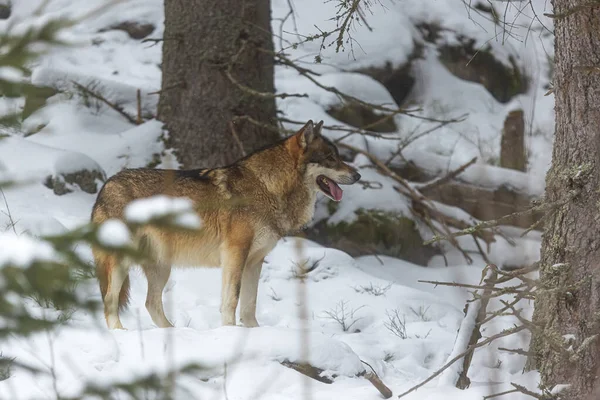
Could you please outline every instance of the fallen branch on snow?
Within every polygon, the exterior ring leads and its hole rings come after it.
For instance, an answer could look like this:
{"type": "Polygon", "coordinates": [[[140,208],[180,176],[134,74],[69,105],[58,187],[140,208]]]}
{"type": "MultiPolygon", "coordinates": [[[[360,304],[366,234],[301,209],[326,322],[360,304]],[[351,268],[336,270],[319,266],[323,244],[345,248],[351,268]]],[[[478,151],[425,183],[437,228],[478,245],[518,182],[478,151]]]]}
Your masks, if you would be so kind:
{"type": "MultiPolygon", "coordinates": [[[[326,376],[322,376],[323,370],[306,363],[302,363],[286,361],[280,362],[284,366],[297,371],[304,375],[323,383],[328,384],[334,383],[332,379],[326,376]]],[[[386,399],[392,397],[393,393],[381,380],[374,371],[370,372],[364,371],[357,376],[363,377],[369,381],[381,394],[386,399]]]]}

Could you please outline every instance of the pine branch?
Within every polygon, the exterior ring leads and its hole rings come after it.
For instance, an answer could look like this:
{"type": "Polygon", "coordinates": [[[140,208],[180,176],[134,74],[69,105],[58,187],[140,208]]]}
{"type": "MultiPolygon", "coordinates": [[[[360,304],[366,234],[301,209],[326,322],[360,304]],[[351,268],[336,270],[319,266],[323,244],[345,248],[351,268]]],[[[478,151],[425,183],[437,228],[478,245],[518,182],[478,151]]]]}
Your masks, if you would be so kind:
{"type": "Polygon", "coordinates": [[[95,99],[96,99],[105,104],[117,112],[125,118],[129,123],[136,125],[137,123],[136,119],[124,111],[122,107],[115,103],[114,103],[107,99],[99,93],[96,92],[75,81],[71,81],[78,90],[85,94],[90,96],[95,99]]]}

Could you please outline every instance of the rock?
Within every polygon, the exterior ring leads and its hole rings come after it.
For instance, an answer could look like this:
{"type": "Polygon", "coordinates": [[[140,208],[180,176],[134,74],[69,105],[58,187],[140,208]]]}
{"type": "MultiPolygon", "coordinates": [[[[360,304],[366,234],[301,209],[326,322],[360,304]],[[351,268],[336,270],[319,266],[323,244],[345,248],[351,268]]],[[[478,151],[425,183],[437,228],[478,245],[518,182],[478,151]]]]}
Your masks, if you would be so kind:
{"type": "MultiPolygon", "coordinates": [[[[529,82],[527,78],[519,68],[514,58],[510,56],[508,60],[510,65],[505,64],[495,58],[491,51],[490,44],[484,48],[476,47],[475,40],[460,35],[455,39],[462,44],[456,45],[450,45],[443,41],[441,33],[447,29],[437,23],[422,23],[417,25],[425,41],[436,45],[439,52],[439,59],[452,74],[462,79],[483,85],[495,99],[502,103],[506,103],[514,96],[526,92],[529,82]]],[[[497,16],[494,10],[490,7],[489,12],[495,19],[497,16]]]]}
{"type": "Polygon", "coordinates": [[[100,32],[104,32],[112,30],[120,30],[124,31],[133,39],[139,40],[145,38],[151,34],[155,30],[155,26],[151,24],[147,23],[140,23],[133,21],[126,21],[100,30],[100,32]]]}
{"type": "Polygon", "coordinates": [[[4,20],[8,19],[11,15],[12,11],[12,6],[10,1],[8,2],[4,2],[0,3],[0,20],[4,20]]]}
{"type": "Polygon", "coordinates": [[[406,101],[410,94],[415,83],[415,78],[412,72],[412,65],[413,61],[421,57],[423,49],[423,45],[415,42],[413,51],[409,56],[408,61],[403,65],[395,67],[389,62],[386,62],[385,65],[377,67],[373,66],[361,69],[355,71],[369,76],[382,84],[388,91],[398,106],[400,106],[406,101]]]}
{"type": "Polygon", "coordinates": [[[105,181],[105,175],[101,168],[92,160],[82,154],[76,153],[66,152],[57,158],[54,164],[54,174],[46,177],[45,185],[53,190],[56,195],[62,195],[72,192],[74,188],[78,187],[82,191],[92,194],[96,193],[98,189],[97,181],[105,181]]]}
{"type": "Polygon", "coordinates": [[[336,119],[347,124],[357,128],[380,133],[390,133],[395,132],[398,130],[392,114],[387,118],[384,114],[379,114],[370,108],[357,103],[347,103],[334,106],[326,110],[327,113],[336,119]]]}
{"type": "Polygon", "coordinates": [[[524,133],[525,129],[524,115],[523,110],[513,110],[506,117],[504,124],[501,141],[500,164],[501,168],[507,168],[525,172],[526,171],[527,157],[525,146],[525,137],[524,133]]]}
{"type": "Polygon", "coordinates": [[[380,254],[403,259],[416,264],[427,265],[428,260],[439,252],[435,247],[423,245],[423,240],[413,220],[402,215],[378,210],[370,210],[360,209],[356,211],[357,217],[355,221],[350,223],[342,222],[335,224],[328,224],[326,220],[321,221],[306,231],[308,238],[328,247],[332,247],[343,251],[354,257],[365,255],[380,254]]]}
{"type": "Polygon", "coordinates": [[[500,15],[491,2],[486,3],[484,2],[478,2],[472,7],[476,10],[478,10],[484,13],[488,13],[490,17],[497,24],[501,23],[500,22],[500,15]]]}
{"type": "Polygon", "coordinates": [[[98,190],[97,180],[104,181],[104,176],[100,171],[94,170],[82,170],[76,172],[53,175],[48,176],[44,184],[49,188],[57,195],[62,195],[73,192],[73,186],[75,185],[85,192],[92,194],[96,193],[98,190]]]}
{"type": "Polygon", "coordinates": [[[528,87],[528,82],[527,78],[518,67],[514,58],[510,55],[509,60],[510,66],[505,65],[494,57],[489,46],[483,49],[474,48],[475,40],[462,38],[462,45],[443,45],[439,47],[439,59],[452,74],[462,79],[483,85],[498,102],[506,103],[516,95],[525,93],[528,87]]]}
{"type": "Polygon", "coordinates": [[[22,112],[22,118],[25,119],[38,110],[46,105],[46,100],[60,92],[54,88],[46,86],[32,86],[34,85],[28,87],[27,93],[25,95],[25,103],[22,112]]]}
{"type": "Polygon", "coordinates": [[[383,84],[389,92],[398,106],[402,105],[410,93],[415,83],[415,79],[411,73],[411,67],[410,63],[404,65],[398,68],[393,68],[392,64],[388,62],[382,67],[370,67],[356,71],[367,75],[383,84]]]}

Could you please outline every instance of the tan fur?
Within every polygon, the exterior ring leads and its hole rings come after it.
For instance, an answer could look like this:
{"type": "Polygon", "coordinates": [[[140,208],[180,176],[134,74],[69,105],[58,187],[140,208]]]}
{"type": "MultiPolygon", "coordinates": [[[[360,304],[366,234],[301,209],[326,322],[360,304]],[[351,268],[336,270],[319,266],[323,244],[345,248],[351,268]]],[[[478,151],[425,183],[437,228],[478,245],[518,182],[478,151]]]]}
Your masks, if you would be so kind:
{"type": "MultiPolygon", "coordinates": [[[[170,276],[171,266],[223,266],[221,302],[222,324],[235,325],[235,309],[239,301],[241,322],[247,326],[258,326],[255,316],[257,288],[263,260],[280,238],[303,228],[313,217],[318,186],[315,179],[321,174],[341,184],[352,184],[361,177],[356,170],[343,162],[333,144],[320,135],[320,124],[315,128],[310,120],[298,133],[272,146],[257,152],[229,166],[210,170],[177,171],[144,169],[124,170],[107,181],[100,192],[92,213],[92,222],[99,224],[111,218],[124,219],[124,209],[131,201],[160,194],[191,199],[203,224],[198,232],[177,232],[149,226],[138,229],[134,235],[141,248],[150,254],[150,261],[141,266],[148,279],[147,308],[155,324],[161,327],[172,326],[163,313],[162,292],[170,276]]],[[[129,263],[113,254],[94,248],[93,252],[105,310],[105,315],[109,328],[122,328],[118,313],[127,303],[129,287],[128,273],[129,263]]]]}

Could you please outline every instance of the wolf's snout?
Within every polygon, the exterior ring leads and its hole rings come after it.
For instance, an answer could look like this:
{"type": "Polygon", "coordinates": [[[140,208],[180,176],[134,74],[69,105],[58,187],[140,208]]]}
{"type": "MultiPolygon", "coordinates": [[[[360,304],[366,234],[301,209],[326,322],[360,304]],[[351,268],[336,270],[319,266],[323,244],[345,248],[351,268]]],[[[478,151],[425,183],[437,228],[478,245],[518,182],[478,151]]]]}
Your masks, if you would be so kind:
{"type": "Polygon", "coordinates": [[[361,176],[354,168],[350,167],[348,171],[337,179],[337,182],[340,184],[347,185],[351,185],[355,183],[359,180],[360,180],[361,176]]]}

